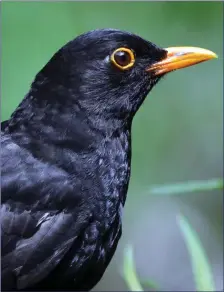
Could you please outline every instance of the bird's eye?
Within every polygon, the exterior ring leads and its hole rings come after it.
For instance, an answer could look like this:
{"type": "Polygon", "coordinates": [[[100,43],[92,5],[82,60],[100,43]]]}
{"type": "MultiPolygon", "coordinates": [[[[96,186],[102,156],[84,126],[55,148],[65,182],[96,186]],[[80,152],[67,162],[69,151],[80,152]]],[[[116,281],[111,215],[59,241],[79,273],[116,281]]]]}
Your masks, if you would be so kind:
{"type": "Polygon", "coordinates": [[[132,50],[127,48],[118,48],[112,53],[111,58],[112,63],[117,67],[122,70],[125,70],[130,68],[134,65],[135,59],[135,58],[134,54],[132,50]]]}

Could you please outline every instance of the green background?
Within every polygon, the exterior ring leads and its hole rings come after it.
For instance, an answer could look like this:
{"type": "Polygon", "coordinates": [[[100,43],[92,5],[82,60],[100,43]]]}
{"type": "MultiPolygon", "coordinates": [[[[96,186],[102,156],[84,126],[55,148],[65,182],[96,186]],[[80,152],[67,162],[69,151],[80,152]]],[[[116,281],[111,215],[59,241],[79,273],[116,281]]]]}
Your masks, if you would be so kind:
{"type": "Polygon", "coordinates": [[[117,28],[133,32],[163,47],[176,46],[198,46],[212,50],[219,55],[219,59],[203,63],[168,75],[150,94],[136,116],[133,127],[133,149],[132,174],[124,216],[123,236],[116,254],[105,275],[95,290],[126,290],[127,288],[121,276],[124,246],[130,242],[134,244],[137,269],[141,277],[152,279],[157,282],[162,290],[184,291],[193,290],[194,284],[187,251],[176,223],[176,215],[181,211],[197,231],[207,252],[213,270],[217,290],[223,290],[223,225],[222,221],[223,209],[222,193],[217,191],[212,193],[205,192],[162,197],[150,195],[149,190],[150,185],[217,177],[222,177],[223,151],[222,139],[223,135],[222,121],[223,117],[223,9],[222,2],[83,2],[3,2],[1,12],[2,36],[1,90],[2,102],[2,119],[8,118],[28,90],[35,75],[56,51],[68,41],[82,33],[95,28],[117,28]]]}

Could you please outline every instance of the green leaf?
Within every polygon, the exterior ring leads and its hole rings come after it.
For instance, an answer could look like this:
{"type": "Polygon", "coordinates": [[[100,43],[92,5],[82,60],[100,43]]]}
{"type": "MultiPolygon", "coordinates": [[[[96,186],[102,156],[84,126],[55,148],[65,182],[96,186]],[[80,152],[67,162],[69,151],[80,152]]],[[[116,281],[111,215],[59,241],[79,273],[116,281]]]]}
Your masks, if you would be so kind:
{"type": "Polygon", "coordinates": [[[196,291],[215,291],[215,286],[214,284],[212,272],[205,252],[199,238],[197,234],[192,228],[185,217],[181,215],[177,215],[177,221],[185,241],[188,251],[190,255],[195,284],[196,286],[196,291]]]}
{"type": "Polygon", "coordinates": [[[224,185],[223,179],[210,179],[212,180],[202,181],[191,181],[183,183],[178,183],[170,185],[168,185],[154,186],[150,188],[150,193],[154,195],[171,195],[184,193],[189,192],[204,191],[208,191],[220,189],[223,189],[224,185]]]}
{"type": "Polygon", "coordinates": [[[124,256],[124,260],[123,271],[124,278],[128,286],[131,291],[143,291],[143,288],[142,288],[137,275],[134,263],[133,253],[133,249],[131,245],[128,245],[125,250],[124,256]]]}

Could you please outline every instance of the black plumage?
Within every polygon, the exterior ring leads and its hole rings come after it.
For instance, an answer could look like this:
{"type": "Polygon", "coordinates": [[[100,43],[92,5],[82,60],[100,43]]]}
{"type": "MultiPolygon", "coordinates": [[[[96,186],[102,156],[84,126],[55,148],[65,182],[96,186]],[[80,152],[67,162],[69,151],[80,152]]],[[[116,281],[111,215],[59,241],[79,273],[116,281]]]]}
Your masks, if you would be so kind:
{"type": "MultiPolygon", "coordinates": [[[[1,208],[2,254],[1,264],[2,290],[53,290],[89,290],[100,280],[116,249],[121,233],[121,211],[125,203],[130,175],[131,151],[131,126],[133,117],[148,93],[161,76],[146,70],[167,56],[167,51],[135,35],[117,30],[108,29],[93,31],[80,36],[60,49],[36,76],[27,95],[9,119],[2,124],[2,175],[1,180],[2,202],[1,208]],[[132,49],[135,60],[134,65],[126,70],[121,70],[111,60],[110,56],[119,47],[132,49]]],[[[116,56],[122,64],[131,61],[121,54],[116,56]]]]}

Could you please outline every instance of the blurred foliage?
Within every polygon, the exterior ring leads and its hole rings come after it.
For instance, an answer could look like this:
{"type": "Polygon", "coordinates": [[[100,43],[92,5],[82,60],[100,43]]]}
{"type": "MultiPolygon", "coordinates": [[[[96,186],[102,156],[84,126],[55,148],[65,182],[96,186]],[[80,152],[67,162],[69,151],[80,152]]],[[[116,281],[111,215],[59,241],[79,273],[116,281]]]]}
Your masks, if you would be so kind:
{"type": "Polygon", "coordinates": [[[212,272],[206,255],[203,247],[199,239],[197,234],[190,225],[185,217],[181,215],[180,214],[177,218],[178,224],[182,233],[191,258],[192,269],[194,276],[195,283],[196,287],[196,291],[216,291],[214,284],[212,272]]]}
{"type": "MultiPolygon", "coordinates": [[[[192,267],[196,288],[195,290],[199,292],[204,291],[216,291],[214,284],[212,272],[206,255],[203,247],[196,233],[190,225],[187,220],[183,215],[178,215],[177,220],[178,224],[182,233],[191,258],[192,267]]],[[[133,253],[133,249],[131,245],[128,245],[125,251],[124,258],[123,275],[128,287],[131,291],[144,291],[138,279],[134,262],[133,253]]],[[[154,290],[159,291],[158,285],[156,285],[150,280],[148,280],[147,285],[150,290],[154,290]]],[[[178,273],[174,276],[178,277],[178,273]]]]}
{"type": "MultiPolygon", "coordinates": [[[[207,256],[198,236],[184,216],[180,214],[177,217],[177,222],[182,233],[188,250],[191,258],[192,272],[193,270],[196,291],[216,291],[213,279],[212,270],[209,263],[207,256]]],[[[158,186],[151,189],[151,193],[163,195],[166,194],[170,195],[178,193],[194,192],[195,191],[202,190],[206,191],[216,189],[223,189],[223,179],[215,179],[211,180],[198,182],[190,182],[179,184],[174,184],[170,186],[158,186]]],[[[124,256],[123,275],[128,287],[132,291],[143,291],[143,289],[138,278],[135,267],[133,253],[133,249],[131,245],[128,245],[125,250],[124,256]]],[[[153,290],[159,291],[158,285],[150,280],[144,281],[144,282],[148,289],[153,290]]]]}
{"type": "Polygon", "coordinates": [[[191,262],[179,234],[179,229],[174,223],[179,210],[191,219],[191,223],[202,242],[210,263],[217,290],[223,290],[223,194],[221,189],[205,191],[198,187],[202,181],[214,177],[223,177],[223,2],[140,2],[37,2],[23,2],[3,1],[1,6],[2,49],[1,72],[2,119],[8,118],[27,92],[35,75],[61,46],[81,33],[97,28],[113,27],[133,32],[163,47],[188,45],[206,48],[218,53],[219,59],[172,73],[162,80],[146,100],[134,119],[132,130],[132,172],[123,221],[123,236],[116,255],[102,280],[95,289],[103,291],[107,290],[120,291],[127,288],[119,273],[119,268],[122,264],[123,249],[127,241],[134,244],[136,252],[135,260],[141,275],[144,279],[150,274],[161,290],[184,291],[194,289],[191,262]],[[172,191],[172,196],[149,195],[150,186],[161,185],[164,193],[164,184],[169,187],[166,192],[172,191]],[[179,187],[183,187],[181,181],[199,182],[194,188],[197,192],[188,192],[189,184],[184,191],[187,195],[179,196],[179,187]],[[175,187],[170,189],[170,182],[178,182],[175,187]]]}
{"type": "Polygon", "coordinates": [[[189,192],[205,191],[209,191],[218,189],[223,189],[224,184],[223,179],[210,179],[212,180],[202,181],[192,181],[180,183],[172,184],[173,185],[152,186],[150,189],[150,194],[157,195],[164,195],[185,194],[189,192]]]}
{"type": "Polygon", "coordinates": [[[134,262],[133,254],[133,250],[131,246],[127,246],[125,250],[124,262],[123,271],[124,277],[128,285],[129,289],[131,289],[131,291],[143,291],[143,288],[142,288],[137,276],[135,267],[134,262]]]}

